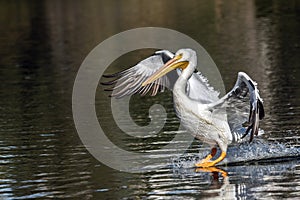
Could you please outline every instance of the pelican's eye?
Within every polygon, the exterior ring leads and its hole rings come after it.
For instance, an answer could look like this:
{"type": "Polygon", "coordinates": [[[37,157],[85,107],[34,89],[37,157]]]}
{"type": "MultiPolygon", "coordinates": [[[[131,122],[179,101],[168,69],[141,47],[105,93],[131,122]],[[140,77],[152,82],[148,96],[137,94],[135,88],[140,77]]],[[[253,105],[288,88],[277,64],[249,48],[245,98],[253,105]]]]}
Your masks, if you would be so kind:
{"type": "Polygon", "coordinates": [[[178,60],[180,60],[183,56],[183,54],[181,53],[177,55],[178,60]]]}

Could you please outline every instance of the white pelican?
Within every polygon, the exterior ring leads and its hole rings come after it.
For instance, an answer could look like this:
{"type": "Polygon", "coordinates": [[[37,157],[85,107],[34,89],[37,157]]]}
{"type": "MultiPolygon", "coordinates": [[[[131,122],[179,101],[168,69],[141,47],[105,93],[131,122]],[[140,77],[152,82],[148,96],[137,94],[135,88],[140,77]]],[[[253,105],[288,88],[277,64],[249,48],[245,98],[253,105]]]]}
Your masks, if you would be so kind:
{"type": "Polygon", "coordinates": [[[196,163],[196,167],[211,167],[222,161],[226,156],[227,148],[230,143],[235,142],[243,138],[250,132],[250,143],[254,135],[258,135],[259,126],[259,122],[264,116],[264,111],[263,106],[256,83],[244,72],[239,72],[237,80],[232,90],[223,97],[219,98],[219,93],[215,91],[212,87],[208,85],[207,80],[201,73],[196,71],[197,61],[196,52],[191,49],[180,49],[174,54],[167,50],[158,51],[153,55],[140,62],[136,65],[124,71],[109,75],[103,76],[107,78],[117,77],[117,79],[109,82],[103,83],[105,85],[111,85],[117,82],[119,83],[110,90],[113,90],[112,97],[120,98],[126,95],[131,95],[137,93],[144,95],[150,91],[152,96],[157,94],[160,91],[164,91],[164,86],[173,87],[173,100],[176,113],[184,127],[193,135],[198,139],[208,143],[212,148],[211,152],[208,156],[198,163],[196,163]],[[245,97],[249,91],[250,101],[250,111],[249,118],[243,133],[237,133],[231,130],[227,117],[220,117],[220,109],[227,105],[223,103],[234,97],[245,97]],[[219,146],[221,153],[219,157],[213,160],[212,159],[216,154],[217,150],[216,146],[219,146]]]}

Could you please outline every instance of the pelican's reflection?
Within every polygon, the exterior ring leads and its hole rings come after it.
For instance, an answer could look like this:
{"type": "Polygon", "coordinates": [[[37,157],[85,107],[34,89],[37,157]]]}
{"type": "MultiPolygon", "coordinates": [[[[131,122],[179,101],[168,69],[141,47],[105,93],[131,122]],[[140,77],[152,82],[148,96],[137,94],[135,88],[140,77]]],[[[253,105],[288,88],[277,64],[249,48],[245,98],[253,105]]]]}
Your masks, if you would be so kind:
{"type": "Polygon", "coordinates": [[[216,167],[210,167],[206,168],[196,168],[196,173],[203,173],[210,174],[212,179],[211,180],[209,187],[204,193],[203,196],[205,196],[205,199],[233,199],[237,196],[235,192],[235,184],[230,184],[228,173],[223,169],[216,167]]]}
{"type": "Polygon", "coordinates": [[[214,167],[208,167],[206,168],[196,168],[196,172],[208,172],[212,173],[212,174],[214,178],[214,180],[218,180],[219,178],[219,174],[221,174],[224,179],[227,178],[228,178],[228,173],[224,170],[220,168],[214,167]]]}

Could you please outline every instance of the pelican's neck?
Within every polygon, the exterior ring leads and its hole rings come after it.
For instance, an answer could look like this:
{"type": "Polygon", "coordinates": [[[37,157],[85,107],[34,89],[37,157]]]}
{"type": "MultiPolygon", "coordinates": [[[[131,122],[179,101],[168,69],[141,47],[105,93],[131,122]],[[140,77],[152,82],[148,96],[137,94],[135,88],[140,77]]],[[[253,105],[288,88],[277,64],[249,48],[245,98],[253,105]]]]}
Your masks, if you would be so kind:
{"type": "Polygon", "coordinates": [[[195,68],[195,66],[194,62],[190,62],[188,66],[183,70],[176,82],[174,86],[174,90],[178,90],[185,94],[187,82],[193,73],[195,68]]]}
{"type": "Polygon", "coordinates": [[[187,83],[192,74],[194,70],[194,67],[192,66],[186,66],[188,67],[184,69],[178,78],[174,86],[173,91],[173,97],[174,105],[176,112],[177,116],[181,117],[185,110],[189,110],[197,108],[194,100],[190,99],[186,92],[187,83]]]}

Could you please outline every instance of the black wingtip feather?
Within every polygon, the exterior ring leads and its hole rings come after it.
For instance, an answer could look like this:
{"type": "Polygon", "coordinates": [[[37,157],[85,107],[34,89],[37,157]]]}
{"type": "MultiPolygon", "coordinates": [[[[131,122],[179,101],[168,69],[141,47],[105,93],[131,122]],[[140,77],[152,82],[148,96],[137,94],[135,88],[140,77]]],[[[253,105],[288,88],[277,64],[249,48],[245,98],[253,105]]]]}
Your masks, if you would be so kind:
{"type": "Polygon", "coordinates": [[[103,74],[102,76],[106,78],[113,78],[118,77],[124,74],[124,72],[125,74],[127,70],[125,70],[112,74],[103,74]]]}
{"type": "Polygon", "coordinates": [[[255,90],[255,86],[251,80],[248,80],[248,82],[251,86],[253,90],[255,90]]]}
{"type": "Polygon", "coordinates": [[[254,125],[250,125],[250,127],[249,125],[245,132],[243,136],[240,138],[242,139],[246,136],[247,136],[250,130],[253,126],[254,125]]]}
{"type": "Polygon", "coordinates": [[[109,92],[113,91],[113,88],[105,88],[104,91],[109,91],[109,92]]]}
{"type": "Polygon", "coordinates": [[[116,83],[118,79],[116,80],[115,80],[104,82],[100,82],[101,85],[103,85],[107,86],[112,85],[116,83]]]}
{"type": "Polygon", "coordinates": [[[259,118],[261,120],[264,118],[265,114],[263,103],[259,100],[258,99],[258,104],[259,118]]]}

